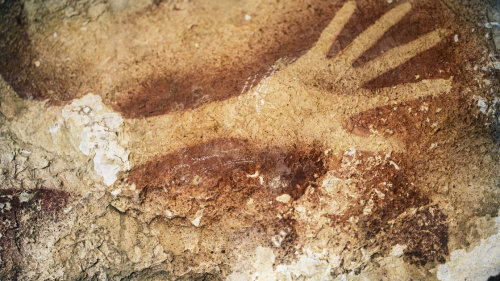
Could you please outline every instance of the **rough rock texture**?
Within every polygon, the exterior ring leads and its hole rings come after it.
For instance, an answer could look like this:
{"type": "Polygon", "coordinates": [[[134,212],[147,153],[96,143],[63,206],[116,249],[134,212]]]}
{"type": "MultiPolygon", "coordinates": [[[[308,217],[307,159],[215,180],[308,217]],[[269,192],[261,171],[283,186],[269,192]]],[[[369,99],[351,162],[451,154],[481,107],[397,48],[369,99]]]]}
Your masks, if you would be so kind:
{"type": "Polygon", "coordinates": [[[14,280],[485,280],[500,273],[500,224],[499,99],[498,10],[493,3],[470,0],[372,1],[304,1],[92,0],[0,1],[0,280],[14,280]]]}

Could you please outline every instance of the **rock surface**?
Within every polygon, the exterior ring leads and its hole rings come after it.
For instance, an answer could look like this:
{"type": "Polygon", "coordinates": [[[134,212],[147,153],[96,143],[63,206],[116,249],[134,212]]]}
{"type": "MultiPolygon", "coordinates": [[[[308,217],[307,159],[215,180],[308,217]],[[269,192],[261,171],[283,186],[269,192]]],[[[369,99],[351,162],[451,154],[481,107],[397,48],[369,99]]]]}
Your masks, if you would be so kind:
{"type": "Polygon", "coordinates": [[[0,2],[0,266],[0,280],[485,280],[500,273],[500,243],[499,80],[497,7],[481,1],[374,1],[368,0],[346,1],[182,1],[17,0],[0,2]]]}

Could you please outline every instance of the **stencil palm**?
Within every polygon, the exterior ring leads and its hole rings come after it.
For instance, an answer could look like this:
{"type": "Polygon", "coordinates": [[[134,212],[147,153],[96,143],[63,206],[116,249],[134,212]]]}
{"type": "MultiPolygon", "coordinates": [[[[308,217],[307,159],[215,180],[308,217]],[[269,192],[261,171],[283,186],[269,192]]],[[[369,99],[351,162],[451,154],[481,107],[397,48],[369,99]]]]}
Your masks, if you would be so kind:
{"type": "Polygon", "coordinates": [[[389,11],[363,32],[348,46],[333,58],[327,58],[327,53],[335,39],[356,9],[355,2],[346,2],[322,33],[319,39],[308,52],[293,62],[283,66],[280,60],[274,65],[270,75],[243,95],[188,111],[136,120],[127,120],[127,126],[132,128],[131,132],[133,162],[139,164],[158,154],[162,154],[203,141],[224,137],[245,138],[259,144],[270,145],[287,145],[295,143],[311,143],[318,140],[327,147],[338,150],[346,149],[353,146],[362,149],[376,151],[390,151],[403,149],[396,138],[385,138],[375,133],[367,137],[356,136],[343,129],[342,122],[351,115],[374,108],[403,102],[427,96],[448,93],[451,87],[451,80],[437,79],[404,84],[393,87],[371,90],[360,88],[364,83],[402,64],[411,58],[439,43],[447,34],[446,30],[438,29],[426,34],[411,42],[394,48],[371,61],[357,68],[352,66],[354,61],[381,38],[383,34],[411,10],[411,4],[407,3],[398,6],[389,11]]]}

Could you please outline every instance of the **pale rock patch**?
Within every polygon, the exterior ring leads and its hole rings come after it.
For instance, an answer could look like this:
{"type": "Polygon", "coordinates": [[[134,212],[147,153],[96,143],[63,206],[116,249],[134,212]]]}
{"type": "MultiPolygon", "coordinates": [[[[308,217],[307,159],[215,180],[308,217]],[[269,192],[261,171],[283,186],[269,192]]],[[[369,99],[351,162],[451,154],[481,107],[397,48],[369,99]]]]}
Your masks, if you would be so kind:
{"type": "Polygon", "coordinates": [[[123,118],[117,113],[113,112],[102,103],[101,97],[93,94],[89,94],[81,98],[74,101],[62,109],[62,115],[65,121],[70,121],[83,128],[81,134],[81,138],[79,148],[82,153],[88,156],[94,155],[93,158],[94,169],[98,175],[102,177],[105,184],[109,186],[113,185],[117,178],[117,174],[121,171],[126,171],[130,169],[129,156],[129,151],[120,142],[119,135],[123,122],[123,118]]]}
{"type": "Polygon", "coordinates": [[[34,194],[26,193],[28,192],[24,191],[22,192],[18,195],[19,199],[20,204],[21,203],[25,202],[29,202],[29,200],[31,200],[34,196],[34,194]]]}
{"type": "Polygon", "coordinates": [[[477,104],[480,110],[483,114],[486,114],[487,112],[488,106],[485,101],[484,99],[480,98],[479,100],[478,98],[477,104]]]}
{"type": "Polygon", "coordinates": [[[247,272],[240,270],[235,271],[225,280],[260,280],[271,281],[278,280],[283,281],[302,280],[315,280],[320,281],[325,280],[332,280],[331,272],[332,264],[340,262],[332,259],[329,263],[329,259],[336,257],[328,256],[325,250],[321,253],[315,252],[309,249],[305,249],[304,254],[298,256],[296,260],[288,264],[279,264],[275,265],[276,259],[275,255],[272,249],[267,247],[258,246],[255,250],[254,258],[252,263],[253,267],[253,273],[247,272]]]}
{"type": "Polygon", "coordinates": [[[288,194],[282,194],[282,195],[275,197],[276,201],[287,204],[291,199],[291,196],[288,194]]]}
{"type": "Polygon", "coordinates": [[[404,250],[408,247],[405,245],[396,244],[391,250],[391,251],[390,255],[392,256],[399,257],[403,255],[404,254],[404,250]]]}
{"type": "Polygon", "coordinates": [[[299,256],[298,260],[290,264],[286,265],[281,264],[276,267],[276,271],[279,278],[278,280],[284,280],[289,281],[296,280],[294,276],[300,276],[306,280],[331,280],[331,274],[330,276],[331,267],[324,253],[317,253],[307,250],[305,254],[299,256]]]}
{"type": "Polygon", "coordinates": [[[195,218],[190,222],[196,227],[198,227],[200,225],[202,217],[203,217],[203,210],[198,210],[195,215],[195,218]]]}
{"type": "Polygon", "coordinates": [[[495,222],[498,230],[497,234],[491,236],[486,239],[482,239],[480,244],[468,252],[465,249],[461,249],[451,252],[450,259],[448,262],[439,266],[437,272],[437,278],[442,281],[467,280],[488,280],[489,276],[493,276],[500,272],[500,216],[495,218],[495,222]]]}

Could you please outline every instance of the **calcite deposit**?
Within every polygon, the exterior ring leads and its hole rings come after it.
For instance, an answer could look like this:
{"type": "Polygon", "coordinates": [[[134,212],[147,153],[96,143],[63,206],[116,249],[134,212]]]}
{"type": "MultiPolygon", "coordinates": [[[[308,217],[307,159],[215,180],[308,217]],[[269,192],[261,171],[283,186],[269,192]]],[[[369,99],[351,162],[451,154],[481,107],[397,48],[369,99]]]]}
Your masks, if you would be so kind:
{"type": "Polygon", "coordinates": [[[145,0],[0,0],[0,280],[229,280],[233,281],[352,280],[495,280],[500,274],[500,154],[499,4],[476,0],[354,0],[257,1],[145,0]]]}

